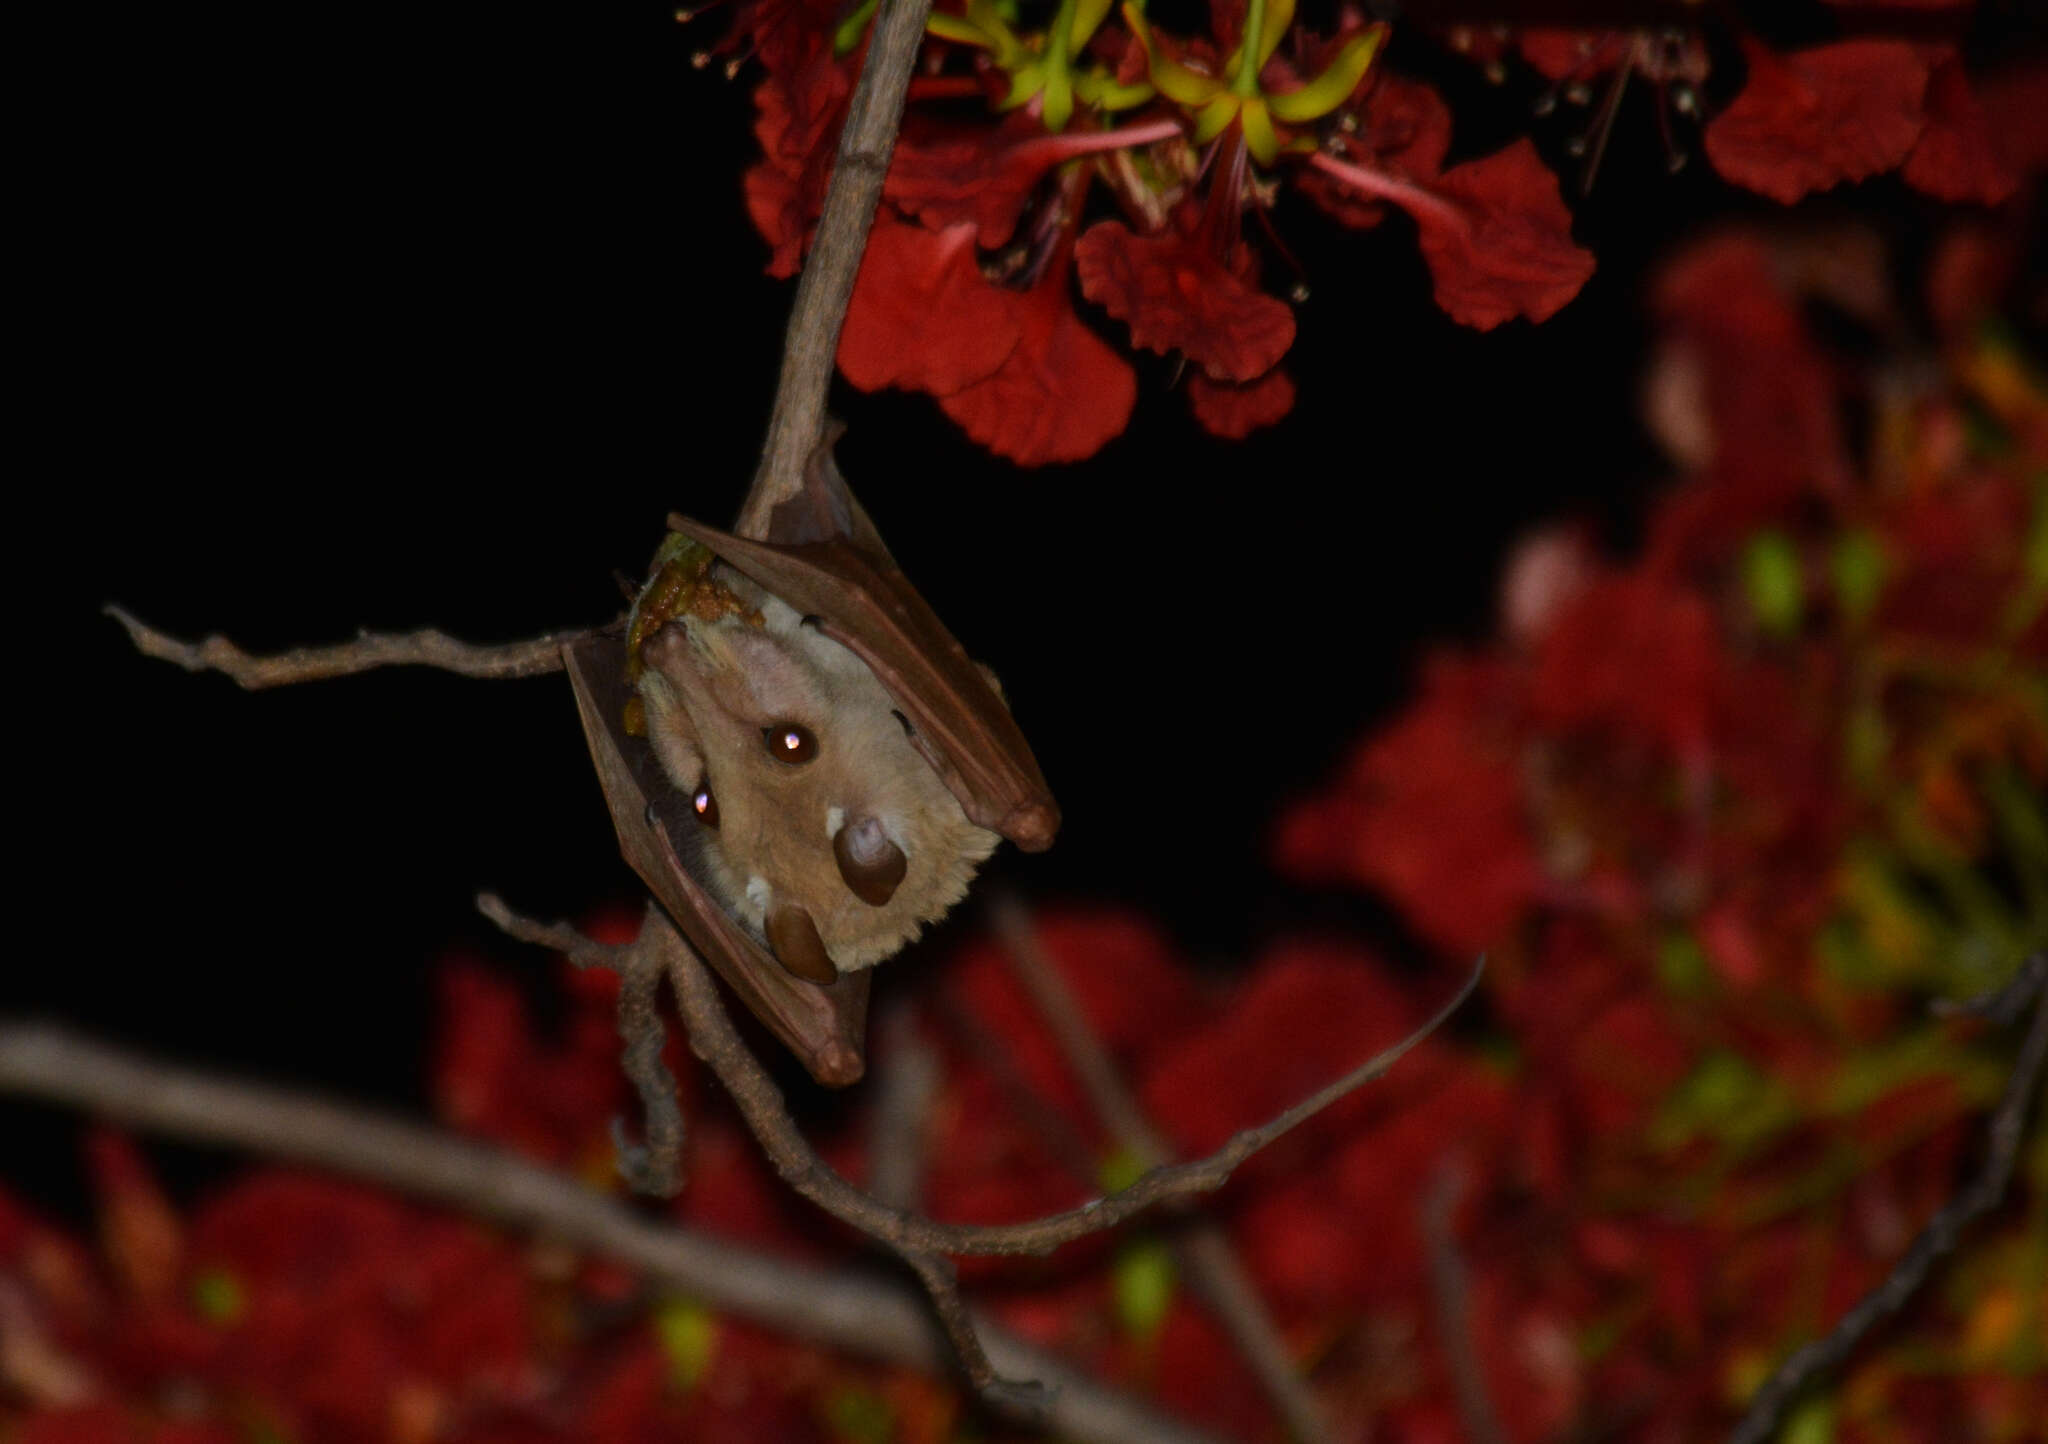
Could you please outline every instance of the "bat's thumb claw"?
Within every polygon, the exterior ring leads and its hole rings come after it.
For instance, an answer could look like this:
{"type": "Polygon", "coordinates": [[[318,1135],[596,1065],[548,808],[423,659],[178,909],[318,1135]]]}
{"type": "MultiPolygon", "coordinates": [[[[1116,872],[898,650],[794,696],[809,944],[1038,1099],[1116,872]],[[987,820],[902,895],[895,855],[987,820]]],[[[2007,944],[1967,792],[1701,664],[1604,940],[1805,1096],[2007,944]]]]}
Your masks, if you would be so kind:
{"type": "Polygon", "coordinates": [[[995,830],[1026,852],[1040,852],[1050,847],[1061,821],[1059,808],[1048,801],[1029,801],[1012,808],[995,830]]]}

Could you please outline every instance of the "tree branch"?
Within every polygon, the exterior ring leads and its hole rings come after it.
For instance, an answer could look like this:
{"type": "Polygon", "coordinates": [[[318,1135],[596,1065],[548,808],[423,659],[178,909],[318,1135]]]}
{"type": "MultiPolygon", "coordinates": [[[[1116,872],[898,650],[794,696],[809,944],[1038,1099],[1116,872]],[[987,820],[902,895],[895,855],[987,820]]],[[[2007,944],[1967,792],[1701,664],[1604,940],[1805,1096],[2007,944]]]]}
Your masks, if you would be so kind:
{"type": "Polygon", "coordinates": [[[734,530],[742,536],[761,536],[772,508],[797,492],[810,456],[823,436],[826,397],[835,367],[839,337],[899,127],[910,74],[924,35],[932,0],[883,0],[872,26],[860,77],[852,96],[812,248],[800,278],[785,341],[782,365],[762,457],[734,530]]]}
{"type": "Polygon", "coordinates": [[[1882,1282],[1851,1308],[1830,1333],[1797,1349],[1757,1391],[1730,1437],[1730,1444],[1765,1444],[1778,1430],[1792,1403],[1823,1375],[1839,1367],[1873,1328],[1897,1314],[1927,1279],[1935,1265],[1955,1249],[1966,1227],[1999,1205],[2008,1186],[2048,1050],[2048,951],[2030,956],[2007,987],[1945,1010],[2016,1019],[2031,998],[2034,1015],[1987,1133],[1986,1155],[1978,1175],[1937,1213],[1882,1282]]]}
{"type": "Polygon", "coordinates": [[[321,647],[299,647],[266,656],[251,655],[223,636],[212,635],[195,644],[171,638],[142,622],[115,604],[102,609],[125,628],[137,649],[145,655],[171,662],[193,672],[218,671],[248,691],[344,676],[390,666],[423,665],[469,677],[494,680],[543,675],[562,670],[561,647],[590,635],[592,628],[566,630],[516,642],[491,645],[467,644],[432,628],[399,634],[361,633],[354,641],[321,647]]]}
{"type": "Polygon", "coordinates": [[[1500,1426],[1472,1334],[1468,1274],[1453,1231],[1453,1215],[1467,1182],[1462,1166],[1447,1159],[1423,1198],[1420,1221],[1428,1249],[1433,1300],[1442,1344],[1453,1382],[1458,1409],[1468,1444],[1505,1444],[1506,1436],[1500,1426]]]}
{"type": "MultiPolygon", "coordinates": [[[[922,1301],[913,1292],[861,1275],[800,1265],[661,1220],[642,1218],[627,1204],[591,1191],[574,1179],[472,1140],[290,1091],[155,1062],[44,1025],[0,1022],[0,1091],[75,1107],[144,1131],[238,1149],[356,1177],[531,1231],[636,1267],[660,1283],[782,1333],[859,1356],[934,1372],[943,1364],[940,1338],[922,1301]]],[[[982,1319],[969,1317],[994,1367],[1049,1384],[1048,1423],[1063,1437],[1105,1444],[1141,1439],[1166,1444],[1207,1444],[1215,1437],[1168,1419],[1131,1396],[1107,1387],[982,1319]]]]}
{"type": "Polygon", "coordinates": [[[1477,984],[1484,962],[1440,1011],[1415,1033],[1261,1126],[1240,1131],[1206,1159],[1152,1168],[1129,1188],[1061,1213],[1013,1224],[985,1226],[945,1224],[883,1202],[856,1188],[813,1151],[789,1113],[779,1090],[735,1032],[709,973],[657,905],[649,903],[638,939],[619,948],[596,944],[564,924],[544,924],[515,915],[494,895],[478,898],[479,909],[511,936],[568,954],[578,965],[645,967],[656,957],[666,966],[693,1052],[715,1072],[765,1153],[786,1183],[820,1208],[896,1252],[924,1281],[969,1379],[989,1404],[1035,1420],[1043,1419],[1043,1396],[1030,1382],[999,1377],[970,1326],[953,1277],[952,1256],[1045,1254],[1065,1243],[1105,1231],[1155,1204],[1213,1191],[1250,1155],[1385,1070],[1448,1017],[1477,984]]]}
{"type": "Polygon", "coordinates": [[[613,1120],[613,1139],[622,1176],[636,1192],[671,1198],[683,1188],[685,1127],[677,1097],[677,1085],[663,1058],[669,1032],[659,1010],[660,971],[652,966],[620,966],[620,990],[617,1003],[617,1027],[623,1043],[622,1066],[642,1102],[645,1143],[630,1144],[621,1121],[613,1120]]]}
{"type": "MultiPolygon", "coordinates": [[[[1144,1169],[1173,1162],[1172,1148],[1151,1123],[1086,1018],[1063,975],[1046,954],[1024,906],[1014,898],[998,896],[991,902],[992,925],[1016,976],[1029,993],[1103,1123],[1144,1169]]],[[[1319,1406],[1264,1301],[1221,1227],[1210,1217],[1196,1217],[1171,1241],[1176,1260],[1227,1332],[1299,1444],[1320,1444],[1333,1438],[1319,1406]]]]}

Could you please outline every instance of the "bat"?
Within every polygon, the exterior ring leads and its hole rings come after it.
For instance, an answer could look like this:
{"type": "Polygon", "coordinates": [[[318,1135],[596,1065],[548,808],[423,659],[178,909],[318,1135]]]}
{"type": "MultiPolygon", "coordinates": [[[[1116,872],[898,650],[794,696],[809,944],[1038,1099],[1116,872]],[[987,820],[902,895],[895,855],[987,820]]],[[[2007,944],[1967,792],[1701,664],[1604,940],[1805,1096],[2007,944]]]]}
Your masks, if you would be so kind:
{"type": "Polygon", "coordinates": [[[623,631],[586,637],[564,649],[582,723],[625,857],[698,951],[821,1082],[842,1087],[862,1075],[869,972],[958,902],[978,866],[1004,837],[1033,852],[1051,844],[1060,813],[993,677],[970,660],[895,563],[833,462],[830,438],[813,454],[798,494],[774,509],[759,540],[676,516],[623,631]]]}

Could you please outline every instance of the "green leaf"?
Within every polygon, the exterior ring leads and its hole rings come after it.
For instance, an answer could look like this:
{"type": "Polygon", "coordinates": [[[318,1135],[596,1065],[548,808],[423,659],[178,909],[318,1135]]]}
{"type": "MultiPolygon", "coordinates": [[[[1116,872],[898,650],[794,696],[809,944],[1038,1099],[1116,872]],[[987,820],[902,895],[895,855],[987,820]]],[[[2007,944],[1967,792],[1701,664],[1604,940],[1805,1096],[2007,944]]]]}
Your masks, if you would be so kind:
{"type": "Polygon", "coordinates": [[[1860,624],[1869,616],[1880,596],[1887,568],[1886,559],[1880,539],[1870,530],[1856,530],[1844,534],[1835,543],[1830,559],[1830,572],[1837,597],[1846,618],[1853,624],[1860,624]]]}
{"type": "Polygon", "coordinates": [[[1196,126],[1191,138],[1196,145],[1204,144],[1223,132],[1236,117],[1242,104],[1241,97],[1228,93],[1217,95],[1198,111],[1196,126]]]}
{"type": "Polygon", "coordinates": [[[1165,1320],[1176,1291],[1176,1268],[1170,1247],[1161,1239],[1142,1236],[1130,1239],[1119,1247],[1113,1268],[1113,1293],[1118,1319],[1127,1332],[1143,1340],[1154,1336],[1165,1320]]]}
{"type": "Polygon", "coordinates": [[[1179,105],[1190,108],[1205,105],[1226,88],[1224,82],[1219,78],[1203,74],[1159,54],[1140,8],[1127,0],[1122,10],[1126,22],[1146,53],[1150,79],[1159,92],[1179,105]]]}
{"type": "Polygon", "coordinates": [[[825,1413],[828,1425],[836,1436],[847,1444],[891,1444],[897,1436],[894,1412],[887,1400],[875,1391],[855,1386],[849,1386],[834,1392],[826,1402],[825,1413]]]}
{"type": "Polygon", "coordinates": [[[1832,1399],[1824,1395],[1817,1395],[1806,1400],[1794,1410],[1781,1436],[1782,1444],[1832,1444],[1836,1434],[1835,1405],[1832,1399]]]}
{"type": "Polygon", "coordinates": [[[1803,611],[1803,582],[1800,559],[1795,543],[1785,533],[1773,530],[1760,533],[1746,545],[1740,562],[1743,587],[1759,624],[1766,633],[1782,639],[1798,631],[1803,611]]]}
{"type": "Polygon", "coordinates": [[[226,1270],[215,1269],[200,1273],[193,1279],[191,1287],[193,1304],[200,1314],[210,1322],[218,1324],[232,1323],[242,1315],[246,1301],[238,1280],[226,1270]]]}
{"type": "Polygon", "coordinates": [[[1690,935],[1683,932],[1674,932],[1666,935],[1660,943],[1656,961],[1657,974],[1666,991],[1679,998],[1695,998],[1707,992],[1712,977],[1710,965],[1702,946],[1690,935]]]}
{"type": "Polygon", "coordinates": [[[1136,1152],[1127,1148],[1120,1148],[1109,1156],[1100,1166],[1098,1174],[1099,1185],[1106,1194],[1114,1194],[1132,1186],[1149,1170],[1136,1152]]]}
{"type": "Polygon", "coordinates": [[[836,56],[844,56],[852,51],[859,43],[877,7],[878,0],[865,0],[840,23],[834,33],[834,52],[836,56]]]}
{"type": "Polygon", "coordinates": [[[1097,110],[1111,112],[1126,110],[1146,103],[1157,93],[1150,83],[1124,85],[1118,82],[1112,72],[1098,68],[1076,75],[1074,82],[1075,93],[1083,101],[1097,110]]]}
{"type": "Polygon", "coordinates": [[[1270,166],[1277,159],[1279,152],[1279,141],[1271,119],[1266,98],[1256,94],[1242,99],[1240,106],[1241,125],[1247,149],[1260,164],[1270,166]]]}
{"type": "Polygon", "coordinates": [[[701,1303],[679,1297],[662,1300],[652,1311],[652,1321],[658,1344],[669,1364],[671,1376],[678,1388],[687,1391],[695,1387],[709,1368],[716,1351],[719,1328],[715,1315],[701,1303]]]}
{"type": "Polygon", "coordinates": [[[1386,32],[1385,26],[1376,26],[1348,41],[1331,65],[1315,78],[1294,91],[1269,96],[1268,101],[1273,115],[1285,123],[1298,124],[1322,117],[1337,109],[1349,98],[1371,66],[1386,32]]]}

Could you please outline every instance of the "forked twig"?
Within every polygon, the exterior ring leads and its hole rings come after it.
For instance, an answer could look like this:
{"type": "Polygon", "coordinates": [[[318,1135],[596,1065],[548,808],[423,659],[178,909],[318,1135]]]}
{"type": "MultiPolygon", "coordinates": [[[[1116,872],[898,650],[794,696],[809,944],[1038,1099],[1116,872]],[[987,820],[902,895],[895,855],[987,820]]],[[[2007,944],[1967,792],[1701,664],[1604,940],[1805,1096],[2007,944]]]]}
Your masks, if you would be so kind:
{"type": "Polygon", "coordinates": [[[2034,1014],[2004,1091],[1989,1123],[1985,1157],[1977,1175],[1934,1216],[1885,1278],[1846,1313],[1831,1332],[1795,1350],[1759,1388],[1730,1437],[1730,1444],[1764,1444],[1777,1432],[1793,1402],[1821,1376],[1839,1367],[1875,1326],[1897,1314],[1929,1276],[1935,1265],[1955,1249],[1966,1227],[1999,1205],[2011,1178],[2031,1105],[2041,1084],[2044,1059],[2048,1059],[2048,951],[2032,955],[2005,988],[1945,1009],[2016,1021],[2031,999],[2034,1014]]]}
{"type": "MultiPolygon", "coordinates": [[[[1246,1158],[1357,1088],[1381,1075],[1447,1018],[1477,986],[1483,963],[1421,1029],[1265,1123],[1241,1131],[1202,1160],[1151,1168],[1130,1187],[1070,1210],[1009,1225],[950,1225],[883,1203],[849,1183],[814,1151],[799,1131],[776,1086],[736,1033],[708,972],[657,906],[649,904],[639,939],[622,947],[663,959],[693,1051],[716,1073],[762,1148],[787,1184],[825,1211],[897,1252],[925,1281],[974,1387],[998,1406],[1030,1408],[1037,1396],[1025,1384],[995,1376],[978,1340],[957,1332],[969,1317],[954,1288],[949,1258],[966,1255],[1045,1254],[1066,1243],[1108,1230],[1152,1206],[1217,1190],[1246,1158]]],[[[478,898],[479,910],[510,935],[603,966],[616,966],[621,950],[592,943],[571,927],[523,919],[492,895],[478,898]]]]}

